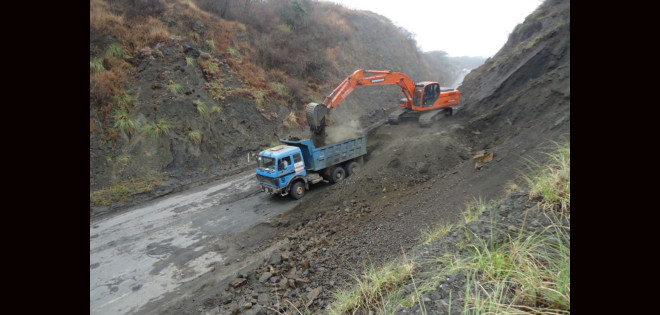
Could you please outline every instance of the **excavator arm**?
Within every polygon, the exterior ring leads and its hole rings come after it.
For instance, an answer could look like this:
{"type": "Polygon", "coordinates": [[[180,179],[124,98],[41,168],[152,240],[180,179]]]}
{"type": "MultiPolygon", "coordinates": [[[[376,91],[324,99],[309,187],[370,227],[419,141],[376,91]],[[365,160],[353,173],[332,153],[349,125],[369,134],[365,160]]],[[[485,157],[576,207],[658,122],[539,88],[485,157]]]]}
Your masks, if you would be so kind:
{"type": "Polygon", "coordinates": [[[367,85],[399,85],[406,99],[406,106],[409,107],[412,103],[413,92],[415,88],[414,82],[404,73],[387,70],[369,70],[359,69],[350,75],[325,98],[321,104],[315,103],[311,103],[307,104],[306,113],[307,119],[311,130],[315,133],[322,133],[325,126],[325,116],[345,98],[358,86],[367,85]]]}

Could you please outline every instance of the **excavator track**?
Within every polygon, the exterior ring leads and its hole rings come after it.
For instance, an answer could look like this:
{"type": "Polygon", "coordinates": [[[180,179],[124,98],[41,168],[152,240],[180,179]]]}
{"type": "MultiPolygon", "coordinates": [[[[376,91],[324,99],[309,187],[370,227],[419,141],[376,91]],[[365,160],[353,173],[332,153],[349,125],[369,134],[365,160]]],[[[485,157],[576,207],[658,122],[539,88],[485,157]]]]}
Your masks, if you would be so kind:
{"type": "Polygon", "coordinates": [[[450,107],[447,108],[439,109],[426,112],[420,115],[419,120],[418,120],[421,127],[427,127],[444,116],[448,116],[452,115],[453,111],[454,110],[450,107]]]}
{"type": "Polygon", "coordinates": [[[402,116],[412,110],[405,108],[398,108],[398,109],[391,113],[388,117],[388,123],[395,125],[399,123],[402,116]]]}

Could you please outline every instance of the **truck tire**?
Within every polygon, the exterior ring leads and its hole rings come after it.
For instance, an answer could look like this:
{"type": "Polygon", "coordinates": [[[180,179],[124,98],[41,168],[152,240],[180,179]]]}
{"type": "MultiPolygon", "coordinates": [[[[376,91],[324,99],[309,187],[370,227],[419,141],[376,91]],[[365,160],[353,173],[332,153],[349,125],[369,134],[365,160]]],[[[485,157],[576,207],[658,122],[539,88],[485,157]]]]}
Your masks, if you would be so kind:
{"type": "Polygon", "coordinates": [[[296,181],[292,186],[290,190],[289,195],[294,199],[299,199],[303,197],[305,193],[305,187],[302,181],[296,181]]]}
{"type": "Polygon", "coordinates": [[[346,177],[348,177],[352,175],[357,168],[358,167],[358,163],[354,161],[350,162],[349,162],[346,168],[346,177]]]}
{"type": "Polygon", "coordinates": [[[345,175],[345,171],[341,166],[337,166],[339,167],[334,168],[331,175],[330,180],[330,182],[334,184],[339,182],[344,179],[345,175]]]}

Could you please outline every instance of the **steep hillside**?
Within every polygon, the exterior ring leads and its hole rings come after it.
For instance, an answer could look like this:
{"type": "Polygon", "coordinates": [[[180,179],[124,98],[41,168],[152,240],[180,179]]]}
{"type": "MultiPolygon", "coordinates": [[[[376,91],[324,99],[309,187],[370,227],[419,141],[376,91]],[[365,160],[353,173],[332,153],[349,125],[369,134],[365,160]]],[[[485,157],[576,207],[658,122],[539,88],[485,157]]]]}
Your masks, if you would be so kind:
{"type": "Polygon", "coordinates": [[[531,141],[556,138],[559,134],[567,136],[570,132],[570,2],[565,0],[547,0],[510,34],[508,41],[500,51],[483,65],[466,76],[461,87],[461,93],[464,111],[458,115],[471,117],[469,130],[474,129],[469,136],[475,141],[491,146],[502,143],[522,133],[535,135],[531,141]]]}
{"type": "MultiPolygon", "coordinates": [[[[153,190],[167,190],[203,179],[216,177],[249,164],[248,157],[284,137],[307,135],[303,106],[310,101],[319,101],[350,73],[359,68],[401,70],[416,80],[433,78],[410,33],[393,25],[388,19],[368,11],[353,11],[331,3],[300,0],[243,1],[125,0],[121,1],[90,0],[90,207],[120,206],[122,202],[134,198],[148,198],[153,190]]],[[[372,113],[379,115],[397,106],[400,91],[396,86],[357,89],[334,113],[337,119],[372,113]]]]}

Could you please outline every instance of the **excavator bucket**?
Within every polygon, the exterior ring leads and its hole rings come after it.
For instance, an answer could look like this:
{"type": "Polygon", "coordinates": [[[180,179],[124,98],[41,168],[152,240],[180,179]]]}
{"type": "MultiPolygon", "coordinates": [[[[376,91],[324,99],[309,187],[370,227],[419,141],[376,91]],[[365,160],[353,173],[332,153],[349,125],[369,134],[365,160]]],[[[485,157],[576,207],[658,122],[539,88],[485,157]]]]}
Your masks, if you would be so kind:
{"type": "Polygon", "coordinates": [[[306,117],[309,125],[312,132],[317,134],[322,133],[325,127],[325,117],[329,112],[329,111],[326,105],[322,103],[308,103],[306,109],[306,117]]]}

